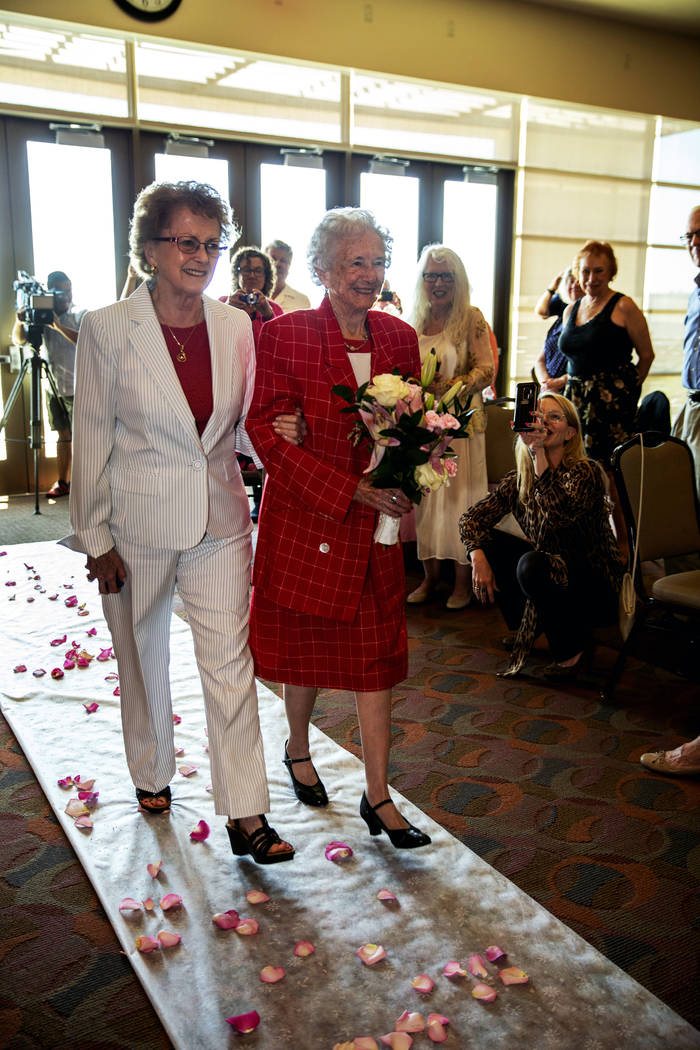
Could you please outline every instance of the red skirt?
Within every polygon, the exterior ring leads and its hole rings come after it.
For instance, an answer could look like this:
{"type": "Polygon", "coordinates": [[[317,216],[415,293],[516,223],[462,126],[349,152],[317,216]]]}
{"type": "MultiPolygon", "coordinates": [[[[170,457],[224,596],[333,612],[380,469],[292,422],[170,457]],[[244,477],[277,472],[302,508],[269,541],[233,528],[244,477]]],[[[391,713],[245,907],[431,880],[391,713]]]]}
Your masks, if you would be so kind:
{"type": "Polygon", "coordinates": [[[373,569],[377,545],[373,544],[369,567],[357,613],[352,622],[341,622],[294,611],[277,604],[254,588],[251,605],[250,642],[257,677],[290,685],[369,692],[391,688],[407,676],[408,657],[403,573],[393,582],[391,592],[379,591],[375,585],[373,569]]]}

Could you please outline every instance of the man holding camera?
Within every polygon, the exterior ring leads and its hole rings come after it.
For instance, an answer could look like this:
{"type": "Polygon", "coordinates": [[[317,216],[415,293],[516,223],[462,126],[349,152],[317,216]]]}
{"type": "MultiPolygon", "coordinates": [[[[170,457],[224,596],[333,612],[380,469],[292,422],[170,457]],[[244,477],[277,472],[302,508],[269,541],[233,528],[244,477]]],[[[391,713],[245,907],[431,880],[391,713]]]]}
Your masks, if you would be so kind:
{"type": "MultiPolygon", "coordinates": [[[[47,499],[69,495],[72,452],[71,440],[74,378],[75,351],[79,328],[86,311],[74,309],[72,299],[72,283],[64,271],[53,271],[47,277],[48,292],[54,296],[54,313],[53,324],[44,326],[43,339],[50,366],[58,392],[58,398],[51,392],[47,394],[47,405],[50,428],[58,433],[57,460],[58,478],[46,494],[47,499]]],[[[19,311],[13,333],[13,341],[18,344],[26,343],[28,336],[24,311],[19,311]]]]}

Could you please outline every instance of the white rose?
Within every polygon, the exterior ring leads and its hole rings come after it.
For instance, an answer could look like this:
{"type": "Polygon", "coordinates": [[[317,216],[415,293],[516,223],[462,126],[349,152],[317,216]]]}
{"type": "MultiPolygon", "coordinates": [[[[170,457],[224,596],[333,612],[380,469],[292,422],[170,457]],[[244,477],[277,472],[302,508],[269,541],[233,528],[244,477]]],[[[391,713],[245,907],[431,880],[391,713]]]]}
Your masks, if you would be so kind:
{"type": "Polygon", "coordinates": [[[435,491],[440,488],[446,479],[445,474],[436,472],[429,461],[416,467],[414,474],[416,482],[422,490],[428,489],[431,491],[435,491]]]}
{"type": "Polygon", "coordinates": [[[409,397],[411,393],[411,388],[399,375],[391,374],[381,374],[374,377],[373,381],[367,388],[366,394],[376,399],[379,404],[392,409],[400,398],[409,397]]]}

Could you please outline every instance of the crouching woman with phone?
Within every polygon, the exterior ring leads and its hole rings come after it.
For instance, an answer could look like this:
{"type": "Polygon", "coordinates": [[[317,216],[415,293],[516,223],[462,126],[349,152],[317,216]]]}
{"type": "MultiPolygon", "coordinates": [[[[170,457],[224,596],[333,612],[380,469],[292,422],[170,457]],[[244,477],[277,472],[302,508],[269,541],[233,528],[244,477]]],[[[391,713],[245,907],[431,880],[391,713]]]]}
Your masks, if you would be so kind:
{"type": "Polygon", "coordinates": [[[492,493],[469,509],[460,519],[460,535],[472,564],[474,593],[481,602],[498,602],[509,629],[516,630],[507,677],[520,672],[536,636],[544,631],[554,660],[543,671],[548,680],[563,681],[576,676],[590,647],[591,627],[615,622],[624,567],[609,520],[610,507],[605,476],[599,465],[585,456],[579,418],[574,405],[561,395],[548,394],[541,398],[532,423],[519,433],[515,450],[517,469],[508,473],[492,493]],[[495,527],[511,512],[527,538],[517,538],[495,527]]]}

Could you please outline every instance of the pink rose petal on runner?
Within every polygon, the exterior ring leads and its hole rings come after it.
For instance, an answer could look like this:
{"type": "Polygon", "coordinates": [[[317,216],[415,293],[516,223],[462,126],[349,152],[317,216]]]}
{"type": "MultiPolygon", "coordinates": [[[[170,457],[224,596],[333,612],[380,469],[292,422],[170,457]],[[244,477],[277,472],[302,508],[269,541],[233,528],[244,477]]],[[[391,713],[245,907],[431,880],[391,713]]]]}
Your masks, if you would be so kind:
{"type": "Polygon", "coordinates": [[[52,669],[51,674],[52,679],[57,680],[61,680],[64,676],[64,671],[57,667],[52,669]]]}
{"type": "Polygon", "coordinates": [[[348,844],[340,842],[331,842],[326,847],[324,853],[326,859],[336,863],[341,863],[353,856],[353,852],[351,848],[348,844]]]}
{"type": "Polygon", "coordinates": [[[56,592],[55,594],[48,596],[48,600],[53,601],[57,601],[59,596],[56,592]]]}
{"type": "Polygon", "coordinates": [[[79,828],[90,829],[94,826],[92,819],[86,815],[81,815],[74,821],[74,825],[79,828]]]}
{"type": "Polygon", "coordinates": [[[58,786],[64,789],[71,787],[73,785],[73,781],[72,777],[68,776],[57,781],[58,786]]]}
{"type": "Polygon", "coordinates": [[[92,714],[96,712],[99,708],[99,704],[93,701],[89,704],[83,704],[85,709],[88,714],[92,714]]]}
{"type": "Polygon", "coordinates": [[[84,669],[90,666],[91,661],[91,657],[86,656],[82,654],[78,656],[76,663],[79,669],[84,669]]]}
{"type": "Polygon", "coordinates": [[[132,898],[128,897],[122,900],[119,905],[119,912],[140,910],[142,906],[141,903],[132,898]]]}
{"type": "Polygon", "coordinates": [[[354,952],[362,961],[366,965],[371,966],[387,957],[383,946],[369,943],[364,945],[354,952]]]}
{"type": "Polygon", "coordinates": [[[493,962],[497,959],[505,956],[506,953],[501,950],[498,946],[488,946],[484,953],[485,957],[489,962],[493,962]]]}
{"type": "Polygon", "coordinates": [[[168,893],[160,900],[160,906],[163,911],[179,908],[182,905],[183,901],[182,897],[178,894],[174,893],[168,893]]]}
{"type": "Polygon", "coordinates": [[[39,669],[35,669],[32,673],[34,677],[39,678],[45,675],[46,673],[45,669],[41,668],[37,668],[39,669]]]}
{"type": "Polygon", "coordinates": [[[314,953],[315,949],[312,943],[307,941],[300,941],[295,944],[293,951],[293,955],[300,957],[306,957],[314,953]]]}
{"type": "Polygon", "coordinates": [[[79,787],[81,790],[90,791],[93,789],[95,782],[95,778],[84,780],[82,779],[81,775],[74,775],[73,780],[75,785],[79,787]]]}
{"type": "Polygon", "coordinates": [[[505,985],[520,984],[528,983],[529,979],[528,975],[522,969],[512,966],[498,971],[498,976],[505,985]]]}
{"type": "Polygon", "coordinates": [[[65,808],[65,813],[70,817],[75,818],[83,815],[87,815],[89,811],[83,802],[76,798],[71,798],[65,808]]]}
{"type": "Polygon", "coordinates": [[[63,666],[65,670],[71,670],[75,668],[75,664],[74,660],[68,658],[64,660],[63,666]]]}
{"type": "Polygon", "coordinates": [[[260,1023],[260,1017],[256,1010],[225,1019],[235,1030],[241,1034],[247,1034],[255,1030],[260,1023]]]}
{"type": "Polygon", "coordinates": [[[381,1042],[389,1046],[394,1050],[409,1050],[413,1043],[413,1039],[409,1034],[402,1032],[393,1032],[380,1037],[381,1042]]]}
{"type": "Polygon", "coordinates": [[[462,968],[460,963],[456,961],[450,961],[445,966],[443,972],[445,976],[449,978],[456,977],[464,977],[467,975],[465,970],[462,968]]]}
{"type": "Polygon", "coordinates": [[[432,1014],[428,1015],[427,1033],[432,1042],[445,1042],[447,1038],[447,1032],[445,1027],[449,1022],[447,1017],[439,1014],[432,1014]]]}
{"type": "Polygon", "coordinates": [[[67,636],[65,633],[62,637],[51,640],[50,645],[54,647],[64,644],[66,642],[67,636]]]}
{"type": "Polygon", "coordinates": [[[411,984],[416,991],[425,994],[432,992],[434,988],[434,982],[428,975],[422,974],[412,978],[411,984]]]}
{"type": "Polygon", "coordinates": [[[12,587],[16,586],[16,581],[6,581],[5,584],[6,587],[12,587]]]}
{"type": "Polygon", "coordinates": [[[96,657],[97,661],[101,662],[105,662],[112,658],[113,652],[112,647],[108,647],[100,651],[100,652],[96,657]]]}
{"type": "Polygon", "coordinates": [[[120,687],[118,686],[114,689],[113,694],[116,698],[120,696],[120,687]]]}
{"type": "Polygon", "coordinates": [[[97,630],[95,627],[91,627],[93,628],[88,629],[86,633],[88,636],[93,637],[97,635],[97,630]]]}
{"type": "Polygon", "coordinates": [[[373,1037],[356,1037],[351,1045],[352,1050],[379,1050],[378,1045],[373,1037]]]}
{"type": "Polygon", "coordinates": [[[184,752],[184,747],[180,746],[178,746],[174,748],[174,755],[177,757],[181,757],[184,755],[185,751],[184,752]]]}
{"type": "Polygon", "coordinates": [[[13,669],[14,673],[23,673],[27,671],[27,666],[23,664],[18,664],[20,665],[16,665],[13,669]]]}
{"type": "Polygon", "coordinates": [[[155,903],[153,899],[149,897],[143,900],[142,902],[144,909],[148,912],[153,911],[155,907],[155,903]]]}
{"type": "Polygon", "coordinates": [[[180,943],[181,939],[181,935],[168,931],[160,931],[157,936],[162,947],[167,948],[173,947],[180,943]]]}
{"type": "Polygon", "coordinates": [[[235,932],[244,936],[256,935],[259,929],[259,924],[257,920],[250,918],[242,918],[235,926],[235,932]]]}
{"type": "Polygon", "coordinates": [[[261,904],[269,901],[270,897],[262,891],[258,890],[251,890],[246,893],[246,898],[250,904],[261,904]]]}
{"type": "Polygon", "coordinates": [[[395,1023],[395,1032],[422,1032],[425,1028],[425,1020],[422,1014],[418,1012],[412,1012],[404,1011],[395,1023]]]}
{"type": "Polygon", "coordinates": [[[178,767],[178,772],[184,777],[188,777],[192,775],[197,772],[198,767],[191,765],[183,765],[178,767]]]}
{"type": "Polygon", "coordinates": [[[147,868],[148,873],[154,880],[158,875],[162,866],[162,861],[159,861],[155,863],[148,863],[147,868]]]}
{"type": "Polygon", "coordinates": [[[487,984],[481,983],[477,983],[472,989],[471,995],[476,999],[483,1002],[491,1002],[495,1000],[498,994],[496,990],[487,984]]]}
{"type": "Polygon", "coordinates": [[[78,791],[78,798],[89,808],[94,807],[97,803],[99,796],[99,792],[95,792],[84,790],[78,791]]]}
{"type": "Polygon", "coordinates": [[[286,975],[285,971],[283,967],[276,967],[269,965],[263,968],[260,972],[260,980],[265,983],[276,983],[284,978],[286,975]]]}
{"type": "Polygon", "coordinates": [[[64,603],[67,608],[72,608],[78,605],[78,597],[74,595],[67,598],[64,603]]]}
{"type": "Polygon", "coordinates": [[[181,724],[182,719],[180,718],[182,717],[177,714],[173,714],[172,716],[172,720],[174,725],[178,725],[181,724]]]}
{"type": "Polygon", "coordinates": [[[391,902],[397,902],[397,897],[390,891],[385,889],[381,889],[377,894],[377,899],[384,901],[391,902]]]}
{"type": "Polygon", "coordinates": [[[119,677],[117,673],[113,672],[111,672],[105,676],[105,681],[117,681],[119,677]]]}
{"type": "Polygon", "coordinates": [[[158,939],[148,936],[141,936],[136,939],[136,946],[139,952],[148,953],[159,949],[160,945],[158,939]]]}
{"type": "Polygon", "coordinates": [[[223,913],[218,913],[213,916],[212,920],[220,929],[233,929],[239,924],[239,914],[233,908],[223,913]]]}
{"type": "Polygon", "coordinates": [[[469,957],[467,965],[469,972],[473,975],[479,977],[488,977],[488,972],[483,959],[479,954],[474,954],[469,957]]]}
{"type": "Polygon", "coordinates": [[[30,603],[34,602],[35,600],[34,596],[28,596],[26,599],[27,602],[30,603]]]}
{"type": "Polygon", "coordinates": [[[201,819],[200,820],[194,829],[190,833],[190,838],[192,841],[201,842],[206,840],[210,833],[210,828],[208,824],[205,820],[201,819]]]}

